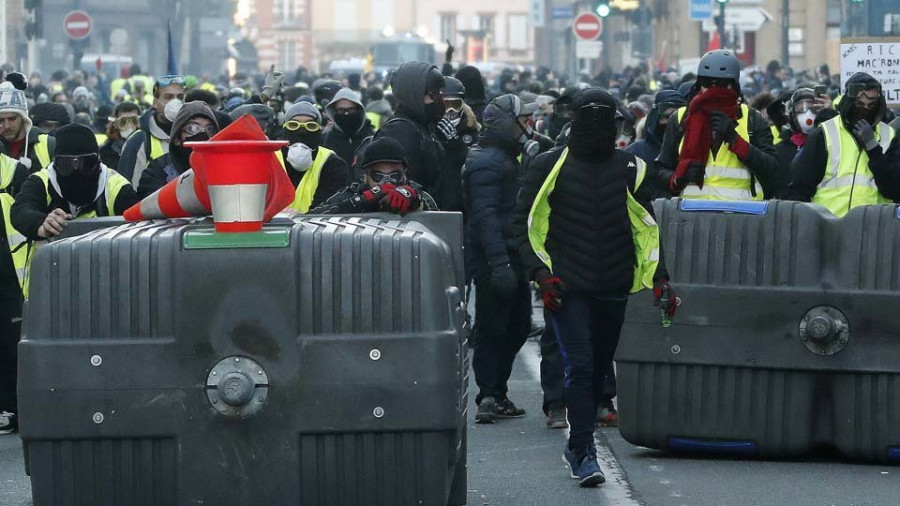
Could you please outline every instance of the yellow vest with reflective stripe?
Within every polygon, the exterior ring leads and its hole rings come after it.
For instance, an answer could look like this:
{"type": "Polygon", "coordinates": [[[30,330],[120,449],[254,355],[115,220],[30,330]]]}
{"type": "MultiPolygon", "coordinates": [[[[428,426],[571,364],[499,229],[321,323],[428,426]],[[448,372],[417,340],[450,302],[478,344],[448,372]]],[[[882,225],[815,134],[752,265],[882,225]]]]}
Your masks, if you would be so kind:
{"type": "MultiPolygon", "coordinates": [[[[888,203],[892,202],[882,196],[875,183],[874,176],[869,168],[869,158],[865,150],[858,146],[856,139],[845,126],[841,117],[838,116],[820,124],[826,138],[827,160],[823,178],[811,201],[824,206],[836,216],[841,217],[847,214],[853,207],[888,203]]],[[[876,138],[885,153],[895,134],[894,129],[881,121],[875,128],[876,138]]]]}
{"type": "Polygon", "coordinates": [[[374,112],[366,112],[366,116],[369,120],[373,128],[376,132],[380,127],[381,121],[381,115],[374,112]]]}
{"type": "Polygon", "coordinates": [[[312,165],[305,173],[297,187],[295,193],[295,197],[290,208],[298,211],[304,213],[308,212],[318,187],[322,170],[329,157],[335,153],[333,151],[320,146],[312,165]]]}
{"type": "Polygon", "coordinates": [[[17,160],[4,155],[0,155],[0,211],[3,215],[5,235],[15,270],[21,287],[24,281],[28,255],[28,248],[24,245],[26,238],[12,226],[10,213],[14,198],[9,192],[9,186],[12,182],[15,172],[17,160]]]}
{"type": "Polygon", "coordinates": [[[148,163],[151,161],[164,156],[166,154],[163,147],[163,141],[156,137],[148,134],[147,136],[149,137],[151,145],[150,153],[150,157],[148,163]]]}
{"type": "Polygon", "coordinates": [[[771,125],[770,127],[773,137],[773,143],[777,143],[779,141],[780,137],[780,132],[779,128],[775,125],[771,125]]]}
{"type": "MultiPolygon", "coordinates": [[[[645,288],[653,288],[653,278],[659,262],[659,250],[660,246],[658,226],[652,216],[632,195],[631,191],[626,187],[626,204],[631,226],[636,255],[633,284],[629,293],[636,293],[645,288]]],[[[546,250],[545,243],[549,231],[551,210],[549,198],[555,187],[556,181],[568,154],[568,148],[564,148],[560,157],[546,178],[535,199],[528,216],[528,238],[533,251],[552,273],[552,260],[546,250]]],[[[639,157],[635,157],[636,169],[635,192],[639,188],[646,173],[646,164],[639,157]]]]}
{"type": "Polygon", "coordinates": [[[49,166],[52,160],[49,151],[48,142],[49,134],[42,134],[38,136],[38,142],[33,145],[34,152],[43,169],[49,166]]]}
{"type": "MultiPolygon", "coordinates": [[[[706,165],[703,189],[694,184],[689,184],[682,193],[682,198],[689,199],[745,201],[752,200],[763,200],[764,196],[762,187],[752,176],[750,172],[738,156],[731,151],[727,143],[723,142],[714,158],[711,148],[706,165]]],[[[736,131],[739,136],[749,143],[749,106],[741,104],[742,117],[738,119],[736,131]]],[[[687,107],[683,107],[678,110],[678,121],[681,122],[687,111],[687,107]]],[[[680,154],[684,141],[683,137],[678,147],[680,154]]]]}

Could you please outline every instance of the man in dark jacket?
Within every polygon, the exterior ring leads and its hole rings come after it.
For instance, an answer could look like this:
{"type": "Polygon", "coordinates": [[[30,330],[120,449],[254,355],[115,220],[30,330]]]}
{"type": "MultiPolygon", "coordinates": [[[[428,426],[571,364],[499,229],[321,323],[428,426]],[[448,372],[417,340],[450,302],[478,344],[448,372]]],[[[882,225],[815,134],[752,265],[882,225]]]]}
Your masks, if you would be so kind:
{"type": "MultiPolygon", "coordinates": [[[[331,126],[325,129],[322,143],[324,147],[333,151],[348,164],[353,164],[356,151],[364,139],[373,135],[375,131],[366,115],[366,110],[357,93],[348,88],[341,88],[325,108],[326,114],[331,121],[331,126]]],[[[360,173],[352,173],[351,181],[358,179],[360,173]]]]}
{"type": "Polygon", "coordinates": [[[616,149],[616,102],[609,93],[597,87],[577,92],[572,101],[573,121],[565,149],[556,148],[538,157],[527,171],[516,214],[514,229],[525,274],[539,284],[539,292],[550,317],[548,324],[553,326],[566,364],[565,397],[571,431],[564,455],[570,466],[572,478],[578,478],[581,486],[595,486],[606,481],[597,461],[593,438],[594,421],[604,374],[613,358],[623,322],[629,293],[658,284],[661,302],[665,293],[666,311],[674,315],[674,295],[663,269],[658,269],[659,247],[658,231],[650,213],[649,194],[644,191],[645,163],[634,155],[616,149]]]}
{"type": "Polygon", "coordinates": [[[739,74],[740,64],[732,52],[723,50],[715,50],[704,55],[699,64],[698,75],[688,107],[680,109],[670,117],[656,166],[658,171],[653,180],[674,195],[689,198],[719,200],[759,200],[778,193],[775,182],[779,172],[770,125],[760,113],[740,102],[739,74]]]}
{"type": "Polygon", "coordinates": [[[881,85],[873,76],[859,72],[846,81],[846,91],[837,107],[839,115],[824,122],[810,133],[803,148],[794,160],[791,171],[791,184],[785,198],[816,203],[826,207],[839,218],[857,206],[887,203],[900,198],[900,136],[882,120],[886,112],[886,104],[881,85]]]}
{"type": "Polygon", "coordinates": [[[442,195],[439,187],[441,171],[446,170],[446,153],[437,135],[436,124],[444,118],[445,108],[442,92],[445,86],[444,77],[434,65],[421,62],[407,62],[400,66],[392,75],[391,84],[394,96],[399,103],[393,119],[380,128],[378,137],[389,137],[395,139],[404,147],[409,168],[409,177],[418,182],[435,197],[439,206],[442,206],[442,195]]]}
{"type": "Polygon", "coordinates": [[[378,212],[389,212],[403,215],[408,212],[421,210],[430,211],[438,210],[433,198],[416,183],[407,178],[407,164],[403,148],[398,142],[390,138],[378,138],[368,146],[361,161],[364,177],[336,193],[323,204],[312,210],[309,214],[348,214],[378,212]]]}
{"type": "Polygon", "coordinates": [[[437,125],[446,155],[445,169],[441,173],[439,186],[442,190],[442,196],[441,209],[445,211],[463,211],[463,201],[461,181],[461,170],[466,158],[469,148],[477,143],[481,127],[472,111],[464,101],[465,89],[461,82],[452,77],[445,77],[444,101],[446,106],[445,116],[437,125]]]}
{"type": "Polygon", "coordinates": [[[522,168],[517,159],[527,138],[525,122],[537,107],[533,104],[528,109],[517,96],[507,94],[492,100],[485,110],[483,128],[477,145],[469,150],[463,173],[463,182],[467,216],[467,240],[477,293],[475,330],[477,337],[474,348],[473,367],[479,391],[476,398],[478,410],[475,420],[479,423],[492,423],[495,419],[525,416],[524,410],[517,408],[507,396],[507,384],[516,355],[526,339],[531,327],[530,290],[511,228],[516,200],[522,181],[522,168]]]}
{"type": "Polygon", "coordinates": [[[144,198],[158,190],[190,168],[190,156],[192,152],[192,148],[184,146],[185,142],[198,142],[207,141],[219,131],[215,115],[204,102],[195,101],[184,104],[179,111],[172,124],[169,154],[169,163],[164,166],[150,165],[142,174],[137,192],[140,197],[144,198]]]}

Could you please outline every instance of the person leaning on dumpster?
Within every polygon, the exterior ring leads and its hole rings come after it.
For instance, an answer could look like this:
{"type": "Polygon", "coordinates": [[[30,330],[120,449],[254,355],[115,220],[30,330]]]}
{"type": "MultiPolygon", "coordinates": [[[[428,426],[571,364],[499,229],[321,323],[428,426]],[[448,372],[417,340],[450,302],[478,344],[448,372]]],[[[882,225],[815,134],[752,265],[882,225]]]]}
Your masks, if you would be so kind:
{"type": "Polygon", "coordinates": [[[669,119],[659,156],[650,176],[656,184],[665,188],[673,195],[688,199],[727,200],[759,200],[779,194],[789,181],[788,169],[778,167],[771,129],[763,115],[743,103],[739,85],[740,64],[732,52],[724,50],[714,50],[704,55],[699,64],[697,80],[691,92],[693,96],[687,107],[680,108],[669,119]]]}
{"type": "Polygon", "coordinates": [[[885,203],[900,198],[900,143],[893,128],[883,122],[886,105],[881,85],[876,79],[866,73],[857,73],[847,81],[845,93],[837,106],[839,115],[824,122],[809,134],[804,147],[794,160],[792,168],[792,181],[786,196],[790,199],[821,204],[838,217],[846,215],[853,207],[885,203]]]}
{"type": "Polygon", "coordinates": [[[378,212],[388,212],[403,215],[412,211],[434,211],[438,210],[435,200],[418,184],[408,179],[408,165],[402,145],[391,137],[381,137],[371,142],[364,151],[362,161],[363,173],[360,180],[341,190],[320,206],[312,210],[309,214],[348,214],[378,212]]]}
{"type": "MultiPolygon", "coordinates": [[[[100,162],[97,140],[92,130],[84,125],[70,124],[56,131],[56,155],[53,162],[46,168],[29,176],[23,184],[10,211],[12,226],[30,241],[38,241],[61,235],[69,220],[119,215],[140,200],[128,180],[100,162]]],[[[26,272],[23,290],[27,298],[28,284],[26,272]]]]}
{"type": "Polygon", "coordinates": [[[570,432],[564,456],[571,469],[571,476],[585,487],[603,484],[605,478],[597,460],[593,437],[596,408],[601,397],[603,378],[614,355],[623,323],[629,294],[653,287],[656,302],[671,317],[677,308],[675,295],[660,259],[659,232],[651,213],[650,198],[655,190],[645,183],[646,165],[638,156],[615,148],[617,133],[615,100],[607,91],[597,88],[587,88],[576,93],[570,105],[573,117],[566,147],[559,147],[537,157],[528,171],[519,197],[513,229],[525,272],[538,286],[538,292],[550,317],[547,324],[554,328],[566,366],[565,394],[570,432]]]}

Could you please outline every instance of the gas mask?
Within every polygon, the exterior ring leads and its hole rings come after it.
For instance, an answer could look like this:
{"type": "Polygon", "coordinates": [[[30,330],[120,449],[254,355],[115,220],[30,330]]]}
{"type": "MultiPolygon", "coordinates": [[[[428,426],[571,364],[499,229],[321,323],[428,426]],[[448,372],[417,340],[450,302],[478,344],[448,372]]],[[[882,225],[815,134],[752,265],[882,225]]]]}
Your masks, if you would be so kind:
{"type": "Polygon", "coordinates": [[[631,137],[623,133],[617,136],[616,141],[616,149],[625,149],[629,145],[630,145],[632,141],[631,137]]]}
{"type": "Polygon", "coordinates": [[[313,164],[312,151],[309,147],[302,143],[294,143],[289,147],[286,159],[293,168],[299,172],[304,172],[310,168],[313,164]]]}

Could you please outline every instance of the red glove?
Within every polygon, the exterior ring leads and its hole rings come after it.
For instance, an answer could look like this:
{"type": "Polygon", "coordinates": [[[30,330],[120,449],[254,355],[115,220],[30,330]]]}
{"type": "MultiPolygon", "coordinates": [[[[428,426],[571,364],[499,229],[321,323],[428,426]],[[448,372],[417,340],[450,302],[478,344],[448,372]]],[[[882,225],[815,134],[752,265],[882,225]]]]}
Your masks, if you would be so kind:
{"type": "Polygon", "coordinates": [[[361,193],[363,203],[366,207],[373,206],[383,200],[387,196],[388,192],[394,189],[395,185],[388,183],[374,186],[366,190],[361,193]]]}
{"type": "Polygon", "coordinates": [[[386,190],[384,199],[381,204],[384,209],[389,211],[398,213],[404,215],[411,210],[416,210],[421,202],[417,191],[410,186],[404,185],[386,190]]]}
{"type": "Polygon", "coordinates": [[[538,293],[545,307],[552,312],[557,312],[562,309],[563,305],[562,298],[566,290],[565,284],[562,279],[546,270],[542,269],[538,275],[537,279],[538,287],[538,293]]]}
{"type": "Polygon", "coordinates": [[[678,307],[679,301],[674,290],[669,283],[669,278],[663,277],[655,280],[653,289],[654,295],[654,305],[663,309],[668,317],[674,317],[678,307]]]}

